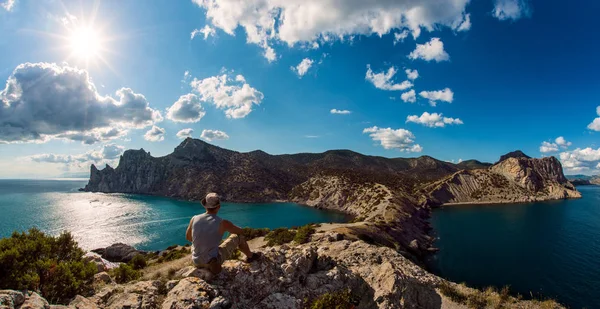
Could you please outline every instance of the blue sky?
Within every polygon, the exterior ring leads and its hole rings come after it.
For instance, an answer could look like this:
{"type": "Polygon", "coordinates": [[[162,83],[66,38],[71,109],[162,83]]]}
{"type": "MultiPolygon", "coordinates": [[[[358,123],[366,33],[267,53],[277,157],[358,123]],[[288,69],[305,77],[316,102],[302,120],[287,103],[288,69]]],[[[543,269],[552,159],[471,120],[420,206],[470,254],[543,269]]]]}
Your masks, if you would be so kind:
{"type": "Polygon", "coordinates": [[[509,0],[388,1],[301,1],[253,0],[109,1],[5,0],[0,8],[0,81],[0,150],[0,177],[46,177],[89,170],[89,163],[114,165],[123,149],[144,148],[156,156],[168,154],[182,141],[177,132],[192,128],[190,135],[233,150],[246,151],[260,149],[273,154],[349,149],[366,154],[400,158],[428,155],[447,161],[474,159],[493,162],[502,154],[519,148],[534,157],[553,155],[561,159],[567,173],[596,174],[600,168],[600,101],[599,94],[600,42],[595,38],[597,1],[576,0],[572,2],[509,0]]]}

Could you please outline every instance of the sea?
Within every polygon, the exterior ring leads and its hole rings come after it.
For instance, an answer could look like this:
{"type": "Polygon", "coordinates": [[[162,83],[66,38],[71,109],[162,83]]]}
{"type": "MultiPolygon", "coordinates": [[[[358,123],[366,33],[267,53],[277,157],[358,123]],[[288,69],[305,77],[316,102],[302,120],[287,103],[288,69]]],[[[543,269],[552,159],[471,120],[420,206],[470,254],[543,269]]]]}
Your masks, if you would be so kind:
{"type": "MultiPolygon", "coordinates": [[[[77,191],[87,184],[87,180],[75,179],[14,180],[0,180],[0,237],[8,237],[15,231],[25,231],[33,227],[52,235],[57,235],[64,231],[72,232],[81,247],[87,250],[104,247],[120,242],[134,246],[138,249],[151,251],[164,249],[175,244],[183,245],[187,243],[185,236],[186,229],[192,216],[203,213],[204,209],[199,202],[195,202],[145,195],[91,193],[77,191]]],[[[314,223],[344,222],[349,219],[346,215],[336,212],[321,210],[292,203],[259,203],[253,204],[223,203],[219,215],[241,227],[266,228],[291,227],[314,223]]]]}
{"type": "Polygon", "coordinates": [[[438,238],[435,245],[441,250],[428,261],[428,265],[433,272],[455,282],[463,282],[470,286],[482,288],[489,286],[501,287],[510,285],[510,290],[515,294],[520,293],[523,297],[539,299],[552,298],[571,308],[600,308],[600,186],[581,186],[576,188],[582,193],[583,198],[577,199],[521,204],[448,206],[433,211],[431,222],[438,238]]]}

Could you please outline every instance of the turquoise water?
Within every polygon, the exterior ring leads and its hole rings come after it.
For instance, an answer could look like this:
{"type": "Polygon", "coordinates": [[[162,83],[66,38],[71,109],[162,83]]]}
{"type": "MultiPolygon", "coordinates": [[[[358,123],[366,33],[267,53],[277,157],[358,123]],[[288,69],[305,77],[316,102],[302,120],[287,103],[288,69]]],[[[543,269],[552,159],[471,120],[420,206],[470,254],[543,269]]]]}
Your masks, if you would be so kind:
{"type": "MultiPolygon", "coordinates": [[[[127,243],[143,250],[160,250],[174,244],[186,244],[185,231],[191,217],[204,211],[199,202],[189,202],[159,197],[124,194],[110,194],[79,192],[77,190],[86,184],[87,180],[0,180],[0,237],[8,237],[15,230],[26,230],[34,226],[44,231],[55,234],[65,230],[72,232],[83,248],[90,249],[107,246],[117,242],[127,243]]],[[[297,226],[313,222],[344,222],[347,218],[343,214],[324,211],[291,203],[244,204],[224,203],[219,215],[239,226],[275,228],[297,226]]]]}
{"type": "Polygon", "coordinates": [[[489,205],[445,207],[434,211],[431,221],[439,239],[435,244],[440,250],[430,262],[430,266],[437,274],[456,282],[464,282],[468,285],[479,287],[494,286],[499,287],[510,285],[512,291],[517,292],[527,297],[543,295],[555,299],[571,308],[600,308],[600,186],[581,186],[582,199],[511,205],[489,205]]]}

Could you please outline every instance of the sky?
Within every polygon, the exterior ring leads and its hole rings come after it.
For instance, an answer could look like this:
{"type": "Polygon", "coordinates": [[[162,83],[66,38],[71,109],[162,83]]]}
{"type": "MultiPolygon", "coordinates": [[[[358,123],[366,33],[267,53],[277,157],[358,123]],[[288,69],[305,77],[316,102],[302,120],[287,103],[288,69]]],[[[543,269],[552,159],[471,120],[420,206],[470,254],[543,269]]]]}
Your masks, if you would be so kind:
{"type": "Polygon", "coordinates": [[[470,158],[493,163],[504,153],[519,149],[533,157],[554,156],[560,159],[567,174],[600,174],[600,74],[600,42],[597,38],[596,12],[600,11],[599,1],[517,0],[345,0],[238,0],[118,1],[0,0],[0,178],[54,177],[89,172],[90,164],[116,166],[123,150],[144,148],[154,156],[168,155],[186,137],[199,138],[224,148],[244,152],[259,149],[272,154],[326,151],[332,149],[348,149],[365,154],[389,157],[416,157],[425,155],[456,163],[470,158]]]}

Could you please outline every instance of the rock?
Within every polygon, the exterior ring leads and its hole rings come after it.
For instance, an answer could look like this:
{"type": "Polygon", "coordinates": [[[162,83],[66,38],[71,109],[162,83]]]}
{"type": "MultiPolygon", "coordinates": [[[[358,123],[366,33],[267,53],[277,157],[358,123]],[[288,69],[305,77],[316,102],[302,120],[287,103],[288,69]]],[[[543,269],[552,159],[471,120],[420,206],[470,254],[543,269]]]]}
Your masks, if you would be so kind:
{"type": "Polygon", "coordinates": [[[15,308],[19,307],[19,306],[25,302],[25,295],[22,293],[18,291],[10,290],[0,290],[0,307],[15,308]]]}
{"type": "Polygon", "coordinates": [[[168,292],[172,290],[179,282],[179,280],[171,280],[167,282],[165,286],[167,291],[168,292]]]}
{"type": "Polygon", "coordinates": [[[261,301],[258,307],[268,309],[290,309],[301,308],[302,301],[292,296],[285,294],[279,293],[275,293],[270,295],[266,298],[261,301]]]}
{"type": "Polygon", "coordinates": [[[48,301],[35,292],[30,292],[21,306],[20,309],[49,309],[50,305],[49,305],[48,301]]]}
{"type": "Polygon", "coordinates": [[[105,248],[105,249],[101,257],[111,262],[124,262],[126,263],[133,259],[134,256],[138,254],[143,254],[146,252],[138,251],[134,247],[121,243],[117,243],[105,248]]]}
{"type": "Polygon", "coordinates": [[[73,309],[69,307],[68,306],[60,305],[59,305],[50,305],[50,309],[73,309]]]}
{"type": "Polygon", "coordinates": [[[226,309],[231,307],[231,303],[223,297],[222,296],[218,296],[210,303],[209,308],[210,309],[226,309]]]}
{"type": "Polygon", "coordinates": [[[209,270],[192,266],[189,266],[182,269],[176,273],[176,277],[185,278],[190,277],[194,277],[199,278],[206,281],[210,281],[214,276],[209,270]]]}
{"type": "Polygon", "coordinates": [[[210,307],[211,303],[217,296],[219,293],[203,280],[193,277],[189,277],[181,280],[168,294],[162,305],[163,309],[206,308],[210,307]]]}
{"type": "Polygon", "coordinates": [[[108,273],[104,272],[101,272],[94,275],[94,282],[98,284],[109,284],[114,283],[113,280],[108,273]]]}
{"type": "Polygon", "coordinates": [[[69,307],[79,309],[98,309],[98,308],[97,304],[93,302],[93,301],[80,295],[78,295],[69,303],[69,307]]]}

